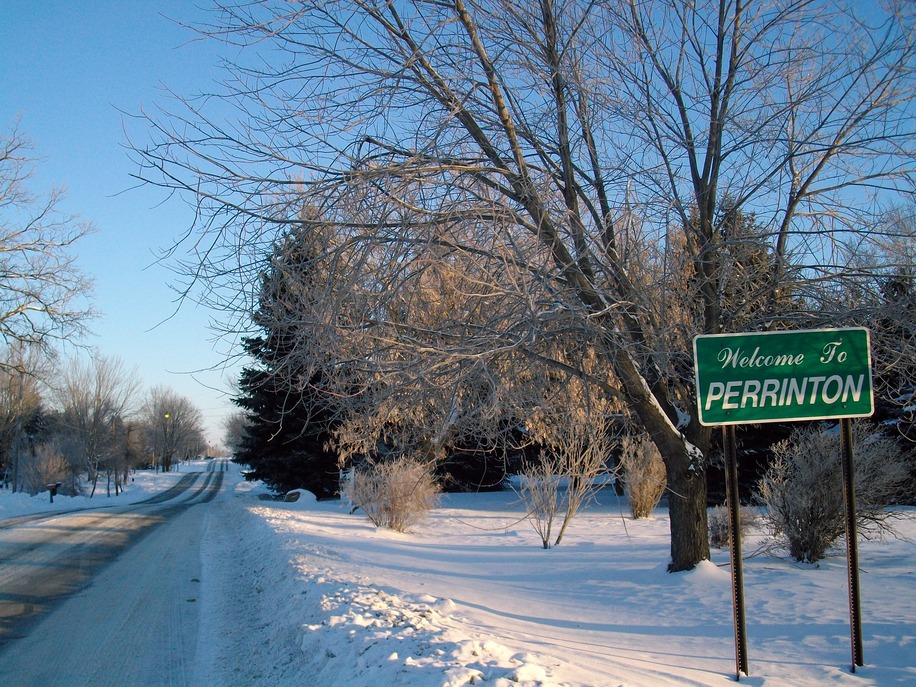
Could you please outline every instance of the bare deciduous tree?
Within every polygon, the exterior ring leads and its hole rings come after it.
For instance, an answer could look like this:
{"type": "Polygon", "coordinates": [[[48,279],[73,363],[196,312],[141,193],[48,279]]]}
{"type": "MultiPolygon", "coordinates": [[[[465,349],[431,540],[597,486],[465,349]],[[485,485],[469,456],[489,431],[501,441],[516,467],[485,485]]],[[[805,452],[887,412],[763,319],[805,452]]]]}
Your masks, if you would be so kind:
{"type": "MultiPolygon", "coordinates": [[[[91,288],[90,282],[77,267],[71,250],[77,241],[91,231],[91,226],[75,217],[61,214],[58,206],[63,193],[55,188],[45,198],[34,194],[28,187],[35,161],[29,140],[15,128],[10,133],[0,133],[0,336],[7,345],[18,343],[48,347],[55,342],[79,338],[93,312],[85,300],[91,288]]],[[[10,361],[0,361],[0,366],[6,366],[10,361]]]]}
{"type": "MultiPolygon", "coordinates": [[[[518,359],[577,375],[610,398],[619,397],[654,442],[665,460],[671,520],[671,570],[688,569],[707,556],[705,458],[711,435],[695,418],[689,355],[691,336],[744,328],[833,323],[838,314],[826,294],[857,274],[837,251],[873,231],[881,204],[913,193],[914,16],[911,3],[893,1],[861,10],[855,2],[627,0],[584,2],[307,0],[294,6],[268,1],[219,5],[219,24],[203,31],[243,47],[220,105],[237,108],[235,123],[208,110],[214,99],[192,102],[170,120],[149,117],[157,142],[137,149],[141,179],[189,193],[199,212],[188,271],[219,306],[248,306],[251,282],[279,231],[293,225],[331,229],[323,260],[336,281],[325,298],[313,299],[302,317],[323,332],[321,353],[299,350],[300,357],[336,361],[334,370],[368,371],[332,393],[365,398],[365,442],[386,426],[420,427],[435,454],[440,440],[483,409],[498,409],[503,380],[514,378],[518,359]],[[432,296],[419,277],[450,261],[460,264],[460,300],[423,317],[432,296]],[[575,367],[562,345],[586,341],[606,375],[575,367]],[[409,393],[422,416],[401,421],[406,404],[387,402],[378,392],[409,393]],[[751,235],[734,231],[739,213],[760,228],[751,235]],[[365,346],[358,355],[343,344],[352,337],[365,346]],[[648,246],[658,247],[649,266],[640,261],[648,246]]],[[[352,422],[349,445],[358,446],[359,422],[352,422]]]]}
{"type": "MultiPolygon", "coordinates": [[[[605,394],[597,393],[579,377],[573,376],[562,379],[554,372],[552,380],[534,379],[523,380],[522,384],[507,384],[516,390],[516,398],[529,402],[529,407],[517,406],[517,414],[524,419],[524,426],[534,442],[545,447],[539,460],[526,466],[521,492],[529,509],[529,519],[541,537],[544,548],[560,544],[572,520],[589,499],[605,484],[604,478],[610,473],[607,465],[612,445],[613,423],[621,417],[622,406],[605,394]],[[541,396],[536,405],[530,401],[531,392],[539,392],[541,396]],[[552,532],[555,522],[559,528],[554,538],[552,532]]],[[[599,361],[587,350],[576,366],[597,378],[599,361]]],[[[570,353],[576,348],[567,342],[563,349],[570,353]]]]}
{"type": "Polygon", "coordinates": [[[143,450],[141,431],[139,424],[129,419],[119,418],[114,421],[113,427],[112,446],[103,465],[106,471],[106,489],[109,497],[113,488],[116,496],[122,491],[128,479],[129,471],[139,465],[145,454],[143,450]]]}
{"type": "Polygon", "coordinates": [[[223,423],[223,427],[225,434],[223,440],[229,452],[233,454],[242,446],[245,434],[245,430],[249,422],[245,413],[240,410],[226,417],[223,423]]]}
{"type": "Polygon", "coordinates": [[[563,469],[559,457],[542,452],[538,460],[527,463],[519,477],[521,483],[515,488],[526,508],[526,518],[539,537],[543,548],[549,549],[553,541],[553,532],[561,513],[560,492],[563,469]]]}
{"type": "Polygon", "coordinates": [[[89,361],[73,360],[64,370],[54,389],[64,431],[62,450],[70,454],[77,463],[83,467],[91,484],[90,496],[94,495],[100,473],[100,469],[115,453],[120,454],[119,427],[131,411],[139,383],[134,372],[125,370],[121,360],[96,355],[89,361]]]}
{"type": "Polygon", "coordinates": [[[4,364],[0,363],[0,466],[4,486],[10,486],[14,492],[21,488],[20,458],[25,448],[25,438],[26,426],[41,406],[42,399],[39,383],[40,377],[46,362],[40,352],[16,341],[8,350],[4,364]]]}
{"type": "Polygon", "coordinates": [[[586,428],[576,427],[569,428],[554,437],[563,440],[542,451],[538,460],[529,462],[524,468],[519,485],[516,489],[526,506],[528,520],[538,534],[545,549],[559,545],[572,521],[579,511],[604,483],[600,478],[608,473],[606,463],[609,452],[609,436],[602,425],[599,431],[590,431],[586,428]]]}
{"type": "Polygon", "coordinates": [[[845,309],[846,322],[867,324],[870,330],[873,365],[879,372],[875,379],[876,395],[882,403],[883,419],[894,425],[903,438],[916,443],[916,311],[916,204],[894,207],[880,221],[881,232],[863,236],[858,244],[847,247],[846,263],[855,274],[843,291],[834,290],[826,295],[831,300],[825,306],[836,310],[845,309]]]}
{"type": "Polygon", "coordinates": [[[202,428],[202,414],[191,400],[166,387],[156,386],[151,389],[142,411],[142,418],[146,428],[147,445],[156,463],[165,472],[170,471],[174,462],[197,453],[204,444],[202,428]]]}

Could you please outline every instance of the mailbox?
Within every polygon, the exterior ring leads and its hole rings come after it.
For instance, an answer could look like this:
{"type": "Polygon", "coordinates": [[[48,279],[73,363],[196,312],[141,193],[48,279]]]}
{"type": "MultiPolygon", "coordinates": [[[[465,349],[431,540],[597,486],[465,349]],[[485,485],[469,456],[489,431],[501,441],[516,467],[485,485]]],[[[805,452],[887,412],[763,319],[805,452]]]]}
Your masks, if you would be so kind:
{"type": "Polygon", "coordinates": [[[55,483],[50,483],[46,485],[46,486],[49,491],[50,497],[50,502],[53,503],[54,496],[57,495],[58,490],[62,484],[60,481],[55,483]]]}

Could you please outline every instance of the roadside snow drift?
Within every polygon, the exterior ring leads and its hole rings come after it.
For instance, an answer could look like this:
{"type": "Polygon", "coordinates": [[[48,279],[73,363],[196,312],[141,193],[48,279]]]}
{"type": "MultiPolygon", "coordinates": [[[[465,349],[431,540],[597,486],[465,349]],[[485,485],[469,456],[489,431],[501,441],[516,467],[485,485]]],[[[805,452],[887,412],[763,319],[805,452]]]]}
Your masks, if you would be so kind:
{"type": "MultiPolygon", "coordinates": [[[[439,508],[409,535],[379,530],[340,503],[301,498],[294,503],[257,499],[258,488],[242,482],[215,521],[207,556],[219,595],[207,604],[216,646],[207,676],[224,685],[281,685],[441,687],[482,684],[496,687],[722,685],[736,678],[728,551],[714,551],[714,559],[687,573],[667,574],[669,523],[662,509],[650,519],[635,522],[610,488],[575,520],[562,546],[543,551],[514,493],[444,495],[439,508]]],[[[860,553],[866,666],[851,674],[845,558],[841,554],[813,567],[761,552],[760,533],[746,539],[745,585],[751,675],[741,681],[753,685],[903,685],[916,683],[916,601],[913,594],[916,554],[911,541],[862,542],[860,553]]],[[[916,533],[916,512],[906,511],[900,532],[911,539],[916,533]]]]}

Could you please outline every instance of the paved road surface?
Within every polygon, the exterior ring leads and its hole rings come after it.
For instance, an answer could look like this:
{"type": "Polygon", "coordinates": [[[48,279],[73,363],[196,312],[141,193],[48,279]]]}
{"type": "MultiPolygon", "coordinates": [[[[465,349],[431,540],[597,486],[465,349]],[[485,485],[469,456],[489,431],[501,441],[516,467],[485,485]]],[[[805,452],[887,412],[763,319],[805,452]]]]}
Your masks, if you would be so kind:
{"type": "Polygon", "coordinates": [[[208,526],[209,504],[220,492],[227,463],[219,461],[208,464],[206,472],[187,473],[173,488],[139,504],[0,521],[0,684],[4,687],[69,687],[194,685],[194,666],[189,664],[196,652],[200,582],[200,544],[208,526]]]}

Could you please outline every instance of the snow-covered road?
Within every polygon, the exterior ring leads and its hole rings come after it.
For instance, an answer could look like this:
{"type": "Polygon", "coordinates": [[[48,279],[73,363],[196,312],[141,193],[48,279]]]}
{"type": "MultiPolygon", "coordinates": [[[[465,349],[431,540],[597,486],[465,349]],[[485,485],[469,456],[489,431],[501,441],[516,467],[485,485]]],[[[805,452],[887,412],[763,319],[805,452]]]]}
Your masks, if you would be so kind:
{"type": "Polygon", "coordinates": [[[207,472],[188,473],[173,488],[142,503],[48,516],[35,516],[4,523],[0,530],[0,670],[3,685],[29,686],[78,685],[195,685],[193,662],[198,634],[197,600],[200,593],[201,541],[208,524],[209,502],[218,497],[226,464],[212,463],[207,472]]]}

